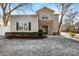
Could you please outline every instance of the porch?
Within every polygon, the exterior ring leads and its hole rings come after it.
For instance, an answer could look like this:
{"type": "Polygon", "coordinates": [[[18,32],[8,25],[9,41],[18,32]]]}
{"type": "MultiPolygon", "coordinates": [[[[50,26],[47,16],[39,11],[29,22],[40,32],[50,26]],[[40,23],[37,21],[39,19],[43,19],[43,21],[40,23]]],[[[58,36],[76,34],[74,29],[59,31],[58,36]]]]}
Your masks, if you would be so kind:
{"type": "Polygon", "coordinates": [[[54,34],[53,33],[53,20],[47,20],[45,21],[39,21],[39,29],[42,29],[44,33],[45,32],[46,32],[50,35],[54,34]]]}

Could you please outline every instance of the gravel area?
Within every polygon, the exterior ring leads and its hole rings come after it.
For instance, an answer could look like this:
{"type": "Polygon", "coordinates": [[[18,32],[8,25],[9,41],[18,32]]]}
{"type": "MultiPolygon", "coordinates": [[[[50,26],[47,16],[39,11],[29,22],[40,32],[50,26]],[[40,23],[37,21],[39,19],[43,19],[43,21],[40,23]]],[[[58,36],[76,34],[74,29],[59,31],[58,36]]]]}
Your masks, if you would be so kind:
{"type": "Polygon", "coordinates": [[[0,56],[79,56],[79,42],[73,40],[69,38],[67,38],[63,36],[52,36],[48,38],[42,39],[32,39],[34,40],[26,39],[7,39],[1,36],[0,37],[0,56]]]}

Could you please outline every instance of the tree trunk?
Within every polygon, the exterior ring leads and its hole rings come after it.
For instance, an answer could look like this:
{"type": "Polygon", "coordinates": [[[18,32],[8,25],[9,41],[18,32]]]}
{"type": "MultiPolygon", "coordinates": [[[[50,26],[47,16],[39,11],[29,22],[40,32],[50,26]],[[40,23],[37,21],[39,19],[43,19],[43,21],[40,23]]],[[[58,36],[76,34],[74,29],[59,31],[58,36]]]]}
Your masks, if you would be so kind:
{"type": "Polygon", "coordinates": [[[60,22],[58,28],[58,34],[60,34],[61,25],[62,23],[63,15],[61,15],[60,22]]]}
{"type": "Polygon", "coordinates": [[[5,24],[5,19],[6,19],[5,15],[3,15],[3,26],[7,26],[5,24]]]}
{"type": "Polygon", "coordinates": [[[3,26],[7,26],[8,24],[9,19],[10,15],[11,14],[6,14],[8,15],[4,14],[3,17],[3,26]]]}

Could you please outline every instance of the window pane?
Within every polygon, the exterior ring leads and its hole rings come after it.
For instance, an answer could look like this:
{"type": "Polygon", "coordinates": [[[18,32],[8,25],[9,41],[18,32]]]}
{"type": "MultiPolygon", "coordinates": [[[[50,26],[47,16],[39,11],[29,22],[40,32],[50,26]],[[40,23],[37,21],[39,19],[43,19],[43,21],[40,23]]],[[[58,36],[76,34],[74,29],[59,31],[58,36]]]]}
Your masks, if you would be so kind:
{"type": "Polygon", "coordinates": [[[23,23],[19,23],[19,30],[23,30],[23,23]]]}
{"type": "Polygon", "coordinates": [[[31,31],[31,22],[29,22],[29,31],[31,31]]]}
{"type": "Polygon", "coordinates": [[[18,30],[18,22],[16,22],[16,30],[18,30]]]}
{"type": "Polygon", "coordinates": [[[42,17],[42,19],[48,19],[49,15],[50,14],[44,13],[42,17]]]}
{"type": "Polygon", "coordinates": [[[27,23],[24,23],[24,30],[28,30],[28,26],[27,23]]]}

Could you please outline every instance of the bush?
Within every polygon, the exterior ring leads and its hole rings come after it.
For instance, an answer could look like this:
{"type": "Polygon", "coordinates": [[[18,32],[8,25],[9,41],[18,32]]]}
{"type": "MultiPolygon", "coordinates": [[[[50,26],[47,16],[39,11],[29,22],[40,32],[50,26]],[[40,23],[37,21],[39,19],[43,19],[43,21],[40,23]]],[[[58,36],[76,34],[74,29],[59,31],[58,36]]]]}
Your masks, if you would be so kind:
{"type": "Polygon", "coordinates": [[[73,38],[75,35],[75,33],[70,32],[69,35],[71,35],[73,38]]]}
{"type": "Polygon", "coordinates": [[[39,32],[43,32],[43,30],[39,30],[39,32]]]}
{"type": "Polygon", "coordinates": [[[43,37],[47,37],[45,35],[48,33],[44,32],[6,32],[5,35],[5,37],[10,38],[34,38],[41,37],[39,38],[43,37]]]}
{"type": "Polygon", "coordinates": [[[42,34],[43,30],[39,30],[39,32],[38,36],[42,37],[44,35],[42,34]]]}
{"type": "Polygon", "coordinates": [[[59,33],[57,32],[53,32],[53,35],[59,35],[59,33]]]}

